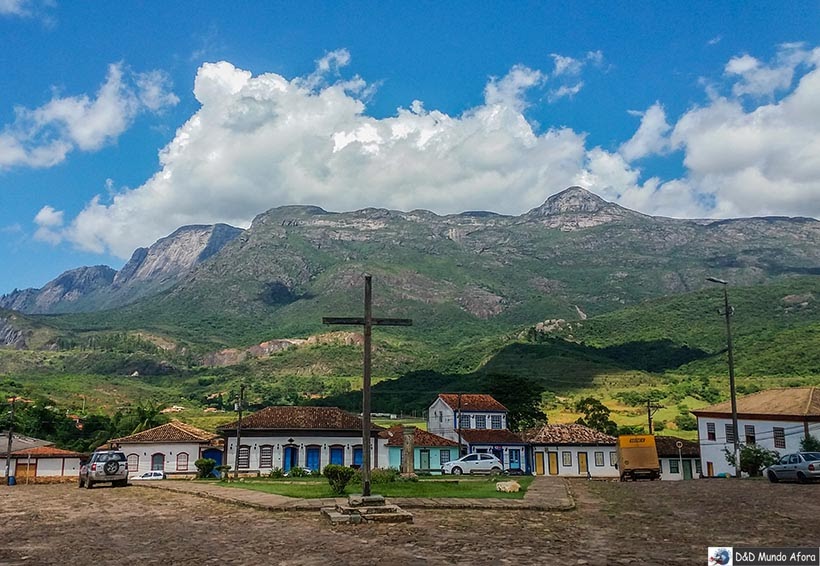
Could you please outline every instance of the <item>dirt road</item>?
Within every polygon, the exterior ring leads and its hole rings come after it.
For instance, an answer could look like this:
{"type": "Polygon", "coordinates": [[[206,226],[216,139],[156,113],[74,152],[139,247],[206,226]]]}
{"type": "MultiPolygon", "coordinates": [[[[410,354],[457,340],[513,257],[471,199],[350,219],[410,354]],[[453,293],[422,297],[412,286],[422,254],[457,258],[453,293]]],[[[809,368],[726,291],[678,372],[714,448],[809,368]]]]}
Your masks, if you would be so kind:
{"type": "Polygon", "coordinates": [[[81,490],[72,485],[56,485],[0,487],[0,564],[245,564],[385,564],[706,564],[707,546],[820,546],[820,485],[769,484],[762,481],[710,480],[627,484],[579,481],[570,483],[578,504],[577,511],[548,513],[518,511],[418,510],[415,525],[369,525],[332,527],[322,522],[317,514],[278,514],[246,509],[181,494],[141,488],[81,490]]]}

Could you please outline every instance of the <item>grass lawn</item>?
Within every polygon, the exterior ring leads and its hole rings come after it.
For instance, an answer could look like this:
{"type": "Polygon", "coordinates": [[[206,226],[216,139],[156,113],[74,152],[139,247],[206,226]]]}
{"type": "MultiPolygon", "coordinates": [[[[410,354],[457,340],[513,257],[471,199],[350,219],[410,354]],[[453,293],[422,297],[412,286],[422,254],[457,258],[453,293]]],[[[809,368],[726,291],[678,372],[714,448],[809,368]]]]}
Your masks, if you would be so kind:
{"type": "MultiPolygon", "coordinates": [[[[453,479],[449,475],[445,481],[439,477],[421,479],[417,482],[397,482],[372,484],[372,493],[395,498],[491,498],[521,499],[532,481],[532,476],[505,477],[492,479],[484,476],[453,479]],[[496,481],[516,480],[523,489],[517,493],[502,493],[495,490],[495,482],[496,481]]],[[[326,480],[317,478],[306,478],[302,481],[266,479],[261,478],[236,482],[220,482],[219,485],[230,487],[253,490],[299,498],[326,498],[335,497],[326,480]]],[[[345,494],[361,493],[361,484],[348,484],[345,494]]]]}

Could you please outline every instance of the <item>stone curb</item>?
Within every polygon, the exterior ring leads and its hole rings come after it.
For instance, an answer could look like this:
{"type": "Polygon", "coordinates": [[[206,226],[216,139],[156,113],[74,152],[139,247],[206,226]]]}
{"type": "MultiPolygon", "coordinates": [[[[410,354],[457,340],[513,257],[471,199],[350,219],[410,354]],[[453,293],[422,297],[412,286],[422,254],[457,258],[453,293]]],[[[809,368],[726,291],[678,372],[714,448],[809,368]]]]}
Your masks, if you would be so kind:
{"type": "MultiPolygon", "coordinates": [[[[490,499],[480,500],[466,500],[454,498],[431,499],[403,498],[390,498],[389,502],[399,504],[402,508],[413,509],[456,509],[509,510],[522,510],[548,512],[561,512],[574,510],[576,506],[569,484],[563,481],[567,496],[553,503],[540,503],[535,501],[490,499]]],[[[158,485],[145,482],[135,486],[191,495],[210,500],[273,512],[302,512],[319,511],[321,507],[329,505],[331,500],[325,499],[308,499],[286,498],[291,501],[281,504],[267,504],[221,494],[210,493],[206,491],[182,489],[167,485],[158,485]]]]}

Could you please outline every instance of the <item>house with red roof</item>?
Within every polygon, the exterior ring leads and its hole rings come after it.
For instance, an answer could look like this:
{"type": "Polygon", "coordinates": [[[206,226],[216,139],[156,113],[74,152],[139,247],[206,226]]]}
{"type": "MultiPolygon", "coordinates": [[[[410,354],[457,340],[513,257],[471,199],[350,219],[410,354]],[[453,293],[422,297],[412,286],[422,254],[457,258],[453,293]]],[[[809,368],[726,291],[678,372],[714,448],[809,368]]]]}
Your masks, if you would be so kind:
{"type": "Polygon", "coordinates": [[[222,462],[222,442],[219,436],[174,419],[168,423],[127,436],[110,440],[109,444],[118,445],[127,457],[129,473],[134,475],[148,471],[162,471],[169,475],[188,475],[196,473],[195,463],[198,458],[213,458],[219,466],[222,462]]]}
{"type": "Polygon", "coordinates": [[[404,454],[405,431],[409,434],[414,453],[413,470],[417,473],[430,473],[437,474],[441,472],[441,466],[445,463],[459,457],[459,446],[457,442],[415,427],[408,427],[401,425],[397,425],[379,433],[380,438],[385,441],[388,455],[386,467],[403,470],[404,454]]]}
{"type": "MultiPolygon", "coordinates": [[[[51,442],[13,433],[9,475],[14,477],[17,483],[41,483],[56,482],[78,478],[80,463],[87,455],[77,452],[58,448],[51,442]]],[[[6,457],[8,433],[3,431],[0,435],[0,458],[4,464],[0,467],[0,474],[5,477],[5,461],[6,457]]]]}
{"type": "MultiPolygon", "coordinates": [[[[305,468],[311,470],[321,470],[329,463],[356,467],[362,465],[363,455],[362,433],[363,423],[360,417],[335,407],[293,406],[271,406],[246,416],[239,422],[239,473],[252,472],[267,473],[277,468],[286,472],[295,467],[305,468]]],[[[373,468],[387,467],[386,440],[378,438],[383,427],[371,425],[370,438],[371,464],[373,468]]],[[[226,464],[233,466],[237,449],[237,421],[217,428],[217,432],[224,438],[226,464]]]]}
{"type": "Polygon", "coordinates": [[[556,475],[565,476],[618,478],[616,438],[580,424],[548,424],[525,433],[524,437],[532,447],[534,463],[534,474],[539,475],[556,475]]]}
{"type": "Polygon", "coordinates": [[[518,435],[508,429],[508,411],[506,407],[489,394],[464,394],[442,393],[428,408],[428,431],[432,433],[458,442],[463,453],[492,453],[500,459],[506,470],[530,473],[531,469],[527,443],[518,435]]]}

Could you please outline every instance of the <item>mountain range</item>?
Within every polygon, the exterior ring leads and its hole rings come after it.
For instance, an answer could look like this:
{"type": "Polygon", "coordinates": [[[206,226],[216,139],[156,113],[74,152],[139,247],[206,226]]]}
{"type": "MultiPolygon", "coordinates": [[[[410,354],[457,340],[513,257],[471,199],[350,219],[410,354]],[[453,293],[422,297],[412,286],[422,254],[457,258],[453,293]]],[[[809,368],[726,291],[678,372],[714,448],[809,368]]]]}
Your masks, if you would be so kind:
{"type": "MultiPolygon", "coordinates": [[[[147,248],[139,248],[119,272],[105,266],[82,267],[63,273],[40,289],[16,290],[0,298],[0,308],[27,314],[69,314],[54,320],[63,329],[148,330],[203,346],[248,345],[273,338],[301,337],[322,332],[321,316],[360,314],[363,272],[374,275],[374,310],[377,316],[413,317],[416,324],[407,337],[421,342],[452,343],[493,332],[502,332],[545,319],[580,319],[609,312],[653,298],[695,291],[707,287],[706,277],[717,276],[739,286],[766,284],[797,275],[820,275],[820,222],[810,218],[767,217],[723,220],[681,219],[648,216],[606,201],[581,187],[569,187],[523,215],[509,216],[479,210],[444,216],[423,210],[401,211],[372,208],[339,214],[311,206],[282,206],[258,215],[247,230],[224,225],[182,227],[147,248]]],[[[0,336],[8,344],[21,339],[10,330],[0,336]]]]}

